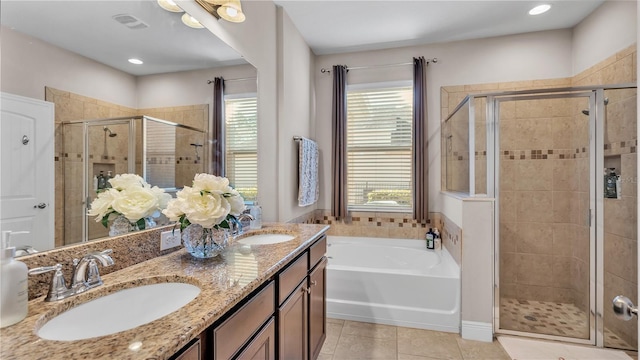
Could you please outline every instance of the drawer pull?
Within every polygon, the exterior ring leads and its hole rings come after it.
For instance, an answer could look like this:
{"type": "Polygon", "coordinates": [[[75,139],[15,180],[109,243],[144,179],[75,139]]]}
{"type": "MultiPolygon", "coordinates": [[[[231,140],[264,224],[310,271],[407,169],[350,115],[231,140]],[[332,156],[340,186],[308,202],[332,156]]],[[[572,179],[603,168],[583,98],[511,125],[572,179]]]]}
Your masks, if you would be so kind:
{"type": "Polygon", "coordinates": [[[316,280],[312,280],[314,281],[311,281],[311,286],[316,286],[317,285],[317,281],[316,280]]]}

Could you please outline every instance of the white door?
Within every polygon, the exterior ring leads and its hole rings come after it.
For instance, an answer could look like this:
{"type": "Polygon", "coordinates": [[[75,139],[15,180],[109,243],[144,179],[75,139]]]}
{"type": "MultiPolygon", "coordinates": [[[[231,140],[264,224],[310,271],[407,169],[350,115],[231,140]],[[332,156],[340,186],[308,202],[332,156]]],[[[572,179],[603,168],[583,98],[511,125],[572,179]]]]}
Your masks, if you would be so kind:
{"type": "Polygon", "coordinates": [[[54,123],[54,103],[4,93],[0,94],[0,230],[29,231],[29,235],[22,235],[14,237],[11,245],[18,246],[29,245],[39,251],[52,249],[54,245],[54,123]]]}

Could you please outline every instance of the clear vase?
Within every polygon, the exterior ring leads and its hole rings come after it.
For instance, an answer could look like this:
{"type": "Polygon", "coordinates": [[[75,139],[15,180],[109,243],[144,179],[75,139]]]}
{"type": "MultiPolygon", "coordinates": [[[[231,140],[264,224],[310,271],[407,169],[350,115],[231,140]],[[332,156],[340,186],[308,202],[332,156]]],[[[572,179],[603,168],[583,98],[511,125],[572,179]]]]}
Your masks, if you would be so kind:
{"type": "Polygon", "coordinates": [[[191,255],[197,258],[213,258],[220,254],[228,245],[229,234],[227,229],[204,228],[200,225],[196,224],[191,224],[182,231],[182,239],[185,247],[191,255]]]}
{"type": "Polygon", "coordinates": [[[136,222],[132,222],[123,215],[118,215],[114,220],[110,226],[109,231],[109,236],[116,236],[126,234],[130,232],[139,230],[138,226],[136,222]]]}

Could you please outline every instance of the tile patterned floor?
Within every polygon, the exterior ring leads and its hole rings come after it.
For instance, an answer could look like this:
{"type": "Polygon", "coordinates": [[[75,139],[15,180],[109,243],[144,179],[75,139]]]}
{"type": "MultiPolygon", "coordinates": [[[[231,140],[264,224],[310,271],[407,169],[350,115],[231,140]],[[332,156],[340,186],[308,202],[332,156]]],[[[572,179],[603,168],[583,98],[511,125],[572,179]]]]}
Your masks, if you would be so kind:
{"type": "MultiPolygon", "coordinates": [[[[519,300],[511,298],[502,298],[500,309],[500,328],[510,330],[521,331],[540,334],[554,335],[585,339],[589,339],[588,315],[573,304],[525,300],[519,300]]],[[[608,329],[605,329],[605,344],[609,347],[634,350],[634,347],[629,344],[608,329]]]]}
{"type": "Polygon", "coordinates": [[[369,359],[392,360],[427,360],[432,359],[477,360],[507,360],[511,359],[497,341],[490,343],[466,340],[462,339],[458,334],[391,326],[333,319],[327,319],[327,337],[318,360],[346,360],[369,359]]]}

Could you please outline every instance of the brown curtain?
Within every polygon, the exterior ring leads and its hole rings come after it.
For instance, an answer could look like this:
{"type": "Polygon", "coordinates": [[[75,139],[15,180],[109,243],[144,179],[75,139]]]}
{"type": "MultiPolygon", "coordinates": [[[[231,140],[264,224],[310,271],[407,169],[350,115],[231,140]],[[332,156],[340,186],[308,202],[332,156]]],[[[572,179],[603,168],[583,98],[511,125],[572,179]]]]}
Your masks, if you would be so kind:
{"type": "Polygon", "coordinates": [[[225,176],[225,172],[224,159],[225,155],[224,148],[224,98],[224,79],[221,77],[215,77],[213,84],[213,116],[211,130],[211,173],[218,176],[225,176]]]}
{"type": "Polygon", "coordinates": [[[427,93],[426,86],[426,68],[428,64],[423,56],[418,58],[413,58],[413,69],[414,74],[413,83],[413,87],[414,91],[413,96],[413,124],[414,134],[412,147],[413,153],[413,166],[414,170],[413,177],[413,218],[421,223],[427,223],[428,219],[428,144],[427,109],[426,97],[427,93]]]}
{"type": "Polygon", "coordinates": [[[347,118],[346,95],[346,83],[347,67],[344,65],[334,65],[332,70],[333,74],[333,90],[332,113],[332,137],[333,141],[332,148],[332,192],[331,215],[338,219],[347,217],[347,205],[346,186],[347,178],[346,155],[346,122],[347,118]]]}

